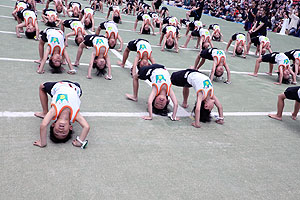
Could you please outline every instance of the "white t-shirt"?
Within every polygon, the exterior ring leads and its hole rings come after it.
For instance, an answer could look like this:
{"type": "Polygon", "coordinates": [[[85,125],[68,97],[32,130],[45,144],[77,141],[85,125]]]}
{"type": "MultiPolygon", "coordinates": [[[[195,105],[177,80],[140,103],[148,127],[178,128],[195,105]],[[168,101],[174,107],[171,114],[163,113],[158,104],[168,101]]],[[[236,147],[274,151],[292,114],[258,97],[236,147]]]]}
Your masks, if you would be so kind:
{"type": "Polygon", "coordinates": [[[110,38],[112,35],[113,34],[115,39],[119,38],[118,37],[118,29],[116,24],[114,23],[116,22],[110,21],[104,24],[104,27],[105,25],[107,36],[108,34],[107,38],[110,38]]]}
{"type": "Polygon", "coordinates": [[[165,85],[167,86],[167,96],[169,96],[170,90],[172,84],[170,79],[170,75],[168,71],[167,70],[162,68],[154,69],[151,75],[150,78],[152,85],[152,86],[156,86],[157,90],[156,96],[158,96],[160,92],[162,87],[165,85]]]}
{"type": "Polygon", "coordinates": [[[136,46],[137,46],[137,53],[139,53],[140,58],[140,60],[145,52],[147,55],[148,60],[149,59],[151,55],[152,51],[151,45],[147,42],[143,40],[142,40],[138,42],[136,46]]]}
{"type": "Polygon", "coordinates": [[[105,49],[104,57],[105,56],[106,56],[109,49],[108,41],[107,38],[106,38],[102,36],[97,36],[93,39],[92,43],[93,42],[94,49],[95,51],[95,55],[98,56],[99,56],[100,52],[100,50],[103,46],[105,49]]]}
{"type": "Polygon", "coordinates": [[[283,67],[283,70],[285,70],[289,68],[290,62],[288,57],[283,53],[280,53],[275,56],[275,61],[278,65],[278,68],[283,67]]]}
{"type": "Polygon", "coordinates": [[[201,73],[197,72],[193,72],[189,74],[187,78],[187,82],[193,87],[197,94],[200,92],[202,92],[204,98],[203,99],[203,100],[207,98],[207,94],[210,93],[210,97],[214,96],[213,95],[213,87],[211,82],[208,76],[205,75],[201,73]]]}
{"type": "Polygon", "coordinates": [[[48,29],[46,33],[47,35],[48,45],[50,48],[50,54],[52,55],[55,47],[59,47],[60,51],[60,54],[62,57],[64,49],[65,48],[64,43],[64,33],[60,30],[52,29],[48,29]]]}

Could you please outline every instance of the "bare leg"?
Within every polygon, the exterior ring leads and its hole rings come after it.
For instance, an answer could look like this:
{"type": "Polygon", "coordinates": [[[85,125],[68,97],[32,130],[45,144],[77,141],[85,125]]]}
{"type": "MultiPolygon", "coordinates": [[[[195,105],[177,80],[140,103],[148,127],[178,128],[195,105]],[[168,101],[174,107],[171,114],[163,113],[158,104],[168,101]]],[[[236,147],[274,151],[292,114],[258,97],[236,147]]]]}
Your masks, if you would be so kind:
{"type": "Polygon", "coordinates": [[[48,112],[48,98],[47,93],[42,89],[44,89],[44,85],[42,83],[39,88],[39,94],[40,100],[42,107],[42,112],[38,112],[34,113],[35,116],[40,118],[44,118],[45,116],[48,112]]]}
{"type": "Polygon", "coordinates": [[[183,101],[182,106],[183,108],[187,108],[188,106],[187,102],[189,94],[189,88],[188,87],[184,87],[183,90],[183,101]]]}
{"type": "Polygon", "coordinates": [[[126,96],[129,100],[136,101],[138,100],[138,94],[139,82],[137,77],[133,77],[133,95],[127,94],[126,95],[126,96]]]}
{"type": "Polygon", "coordinates": [[[182,48],[187,48],[187,46],[192,36],[190,35],[192,34],[189,34],[186,41],[184,45],[181,45],[182,48]]]}
{"type": "Polygon", "coordinates": [[[266,74],[271,75],[272,75],[273,68],[273,64],[271,63],[269,63],[269,73],[266,74]]]}
{"type": "Polygon", "coordinates": [[[282,114],[284,106],[284,100],[286,97],[284,93],[279,95],[278,96],[277,109],[277,113],[275,114],[269,114],[268,116],[271,118],[279,120],[282,120],[282,114]]]}
{"type": "Polygon", "coordinates": [[[294,110],[292,114],[292,119],[295,120],[296,120],[296,118],[300,108],[300,103],[297,101],[295,101],[294,110]]]}
{"type": "Polygon", "coordinates": [[[260,63],[262,59],[260,58],[259,57],[256,61],[254,72],[253,74],[249,74],[250,76],[254,76],[257,77],[258,72],[260,65],[260,63]]]}
{"type": "Polygon", "coordinates": [[[124,52],[123,55],[123,57],[122,62],[118,61],[118,63],[121,67],[125,68],[124,67],[126,63],[126,61],[129,55],[130,51],[128,48],[129,47],[127,47],[124,52]]]}

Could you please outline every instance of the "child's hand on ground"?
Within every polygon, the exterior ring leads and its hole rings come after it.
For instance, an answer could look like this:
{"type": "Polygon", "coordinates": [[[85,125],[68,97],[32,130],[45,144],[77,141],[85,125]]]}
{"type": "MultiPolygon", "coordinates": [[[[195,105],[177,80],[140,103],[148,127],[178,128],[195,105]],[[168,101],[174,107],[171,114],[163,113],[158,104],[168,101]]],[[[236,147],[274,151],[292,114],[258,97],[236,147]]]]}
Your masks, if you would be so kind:
{"type": "Polygon", "coordinates": [[[200,123],[193,122],[192,125],[193,126],[196,128],[201,128],[201,127],[200,123]]]}
{"type": "Polygon", "coordinates": [[[42,146],[41,143],[41,141],[39,140],[37,141],[36,141],[32,144],[35,146],[41,147],[45,147],[47,145],[42,146]]]}
{"type": "Polygon", "coordinates": [[[82,144],[78,141],[75,139],[72,141],[73,146],[77,147],[81,147],[82,144]]]}
{"type": "Polygon", "coordinates": [[[107,76],[103,77],[107,80],[112,80],[112,76],[105,75],[107,76]]]}
{"type": "Polygon", "coordinates": [[[148,116],[143,116],[142,118],[145,120],[152,120],[152,117],[148,116]]]}

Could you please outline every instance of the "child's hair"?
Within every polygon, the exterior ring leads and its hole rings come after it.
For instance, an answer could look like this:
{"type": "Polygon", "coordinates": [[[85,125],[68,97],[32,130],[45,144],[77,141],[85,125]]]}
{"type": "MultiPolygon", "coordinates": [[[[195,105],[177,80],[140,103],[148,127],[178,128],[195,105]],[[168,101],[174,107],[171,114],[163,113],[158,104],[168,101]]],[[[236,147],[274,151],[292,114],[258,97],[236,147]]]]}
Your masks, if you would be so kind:
{"type": "Polygon", "coordinates": [[[150,34],[150,28],[146,30],[145,27],[142,31],[142,34],[150,34]]]}
{"type": "Polygon", "coordinates": [[[212,38],[213,41],[220,41],[221,39],[221,37],[216,37],[215,34],[212,38]]]}
{"type": "Polygon", "coordinates": [[[48,22],[47,21],[46,26],[52,27],[56,27],[56,23],[54,22],[48,22]]]}
{"type": "Polygon", "coordinates": [[[92,22],[90,22],[87,26],[85,23],[84,27],[85,25],[85,29],[90,29],[92,26],[92,22]]]}
{"type": "Polygon", "coordinates": [[[169,112],[168,106],[169,102],[168,97],[165,98],[167,98],[167,102],[164,108],[162,109],[157,109],[154,105],[154,104],[156,97],[155,97],[152,103],[152,109],[153,113],[159,115],[163,116],[167,116],[169,112]]]}
{"type": "MultiPolygon", "coordinates": [[[[99,68],[95,62],[93,64],[93,68],[95,68],[97,70],[96,75],[99,76],[105,75],[107,73],[106,68],[107,70],[107,65],[104,65],[106,66],[102,69],[99,69],[99,68]]],[[[95,61],[97,58],[98,57],[95,57],[95,61]]]]}
{"type": "Polygon", "coordinates": [[[240,51],[240,53],[237,49],[237,47],[235,51],[236,55],[242,55],[243,51],[240,51]]]}
{"type": "MultiPolygon", "coordinates": [[[[291,80],[290,77],[287,79],[284,78],[284,75],[282,78],[282,83],[285,84],[290,84],[291,80]]],[[[278,76],[278,80],[280,75],[279,73],[280,72],[277,72],[278,76]]]]}
{"type": "Polygon", "coordinates": [[[220,77],[224,74],[223,73],[221,74],[217,74],[217,73],[215,69],[214,76],[216,77],[220,77]]]}
{"type": "Polygon", "coordinates": [[[175,43],[174,41],[172,44],[173,45],[168,45],[167,41],[165,44],[167,49],[172,49],[174,47],[175,43]]]}
{"type": "Polygon", "coordinates": [[[49,59],[49,66],[52,68],[51,72],[55,74],[56,73],[62,73],[62,69],[60,64],[60,66],[55,66],[52,60],[53,59],[49,59]]]}
{"type": "MultiPolygon", "coordinates": [[[[211,120],[211,115],[210,117],[211,111],[207,109],[206,110],[204,106],[206,105],[205,104],[202,100],[200,111],[200,122],[207,123],[205,122],[210,122],[211,120]]],[[[195,111],[197,102],[196,102],[194,107],[192,111],[192,113],[196,114],[195,113],[195,111]]]]}
{"type": "Polygon", "coordinates": [[[54,133],[53,129],[54,131],[54,127],[52,126],[50,126],[50,140],[55,143],[64,143],[68,141],[71,137],[71,136],[73,133],[72,129],[71,131],[70,129],[69,132],[66,138],[62,139],[59,139],[55,137],[54,133]]]}
{"type": "Polygon", "coordinates": [[[31,32],[25,31],[25,34],[28,39],[34,39],[35,35],[36,37],[36,32],[34,31],[31,32]]]}
{"type": "Polygon", "coordinates": [[[109,42],[108,44],[110,49],[114,49],[116,45],[116,41],[115,44],[112,46],[109,42]]]}
{"type": "Polygon", "coordinates": [[[113,20],[115,23],[119,23],[120,19],[120,16],[115,16],[114,15],[113,20]]]}
{"type": "Polygon", "coordinates": [[[75,38],[75,42],[78,47],[80,44],[77,39],[78,37],[78,35],[76,35],[75,38]]]}

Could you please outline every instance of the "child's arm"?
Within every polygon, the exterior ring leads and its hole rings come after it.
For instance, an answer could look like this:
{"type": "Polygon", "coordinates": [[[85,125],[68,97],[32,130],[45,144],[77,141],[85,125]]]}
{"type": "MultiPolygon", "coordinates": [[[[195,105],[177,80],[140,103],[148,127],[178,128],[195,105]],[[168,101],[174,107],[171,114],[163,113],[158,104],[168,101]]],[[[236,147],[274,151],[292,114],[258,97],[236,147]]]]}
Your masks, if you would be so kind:
{"type": "Polygon", "coordinates": [[[142,34],[143,29],[145,25],[145,22],[143,20],[142,25],[140,30],[140,34],[142,34]]]}
{"type": "Polygon", "coordinates": [[[140,61],[139,57],[140,59],[139,54],[137,54],[137,56],[135,58],[132,68],[132,75],[133,77],[136,73],[136,69],[139,59],[140,61]]]}
{"type": "Polygon", "coordinates": [[[69,57],[68,53],[67,53],[66,49],[65,49],[63,54],[67,62],[69,67],[69,71],[66,73],[71,74],[75,74],[76,72],[76,70],[74,69],[69,57]]]}
{"type": "Polygon", "coordinates": [[[161,47],[161,51],[164,51],[165,43],[166,45],[167,35],[165,35],[163,41],[163,43],[161,47]]]}
{"type": "Polygon", "coordinates": [[[161,33],[161,34],[158,46],[161,46],[161,43],[163,39],[165,34],[163,33],[161,33]]]}
{"type": "Polygon", "coordinates": [[[225,123],[224,122],[223,109],[223,108],[220,102],[216,96],[214,95],[212,99],[215,100],[215,104],[218,110],[219,116],[217,118],[216,123],[221,124],[225,123]]]}
{"type": "Polygon", "coordinates": [[[155,64],[155,61],[152,55],[151,55],[149,59],[151,63],[151,64],[155,64]]]}
{"type": "Polygon", "coordinates": [[[151,29],[152,27],[153,35],[155,35],[155,32],[154,27],[152,23],[150,23],[151,29]]]}
{"type": "Polygon", "coordinates": [[[20,35],[19,29],[25,27],[25,25],[26,27],[25,22],[21,23],[16,26],[16,34],[18,38],[19,38],[23,37],[20,35]]]}
{"type": "Polygon", "coordinates": [[[92,25],[92,30],[94,33],[95,29],[95,24],[94,17],[93,15],[91,19],[92,25]]]}
{"type": "Polygon", "coordinates": [[[225,50],[227,52],[233,40],[231,39],[230,39],[225,50]]]}
{"type": "Polygon", "coordinates": [[[44,66],[48,57],[48,56],[50,52],[50,48],[49,45],[44,53],[43,57],[37,71],[37,73],[41,74],[44,73],[44,66]]]}
{"type": "Polygon", "coordinates": [[[93,79],[92,78],[91,74],[94,61],[95,57],[95,53],[93,50],[93,53],[92,53],[89,65],[87,78],[89,79],[93,79]]]}
{"type": "MultiPolygon", "coordinates": [[[[85,140],[89,132],[90,128],[90,127],[88,123],[83,116],[79,113],[78,112],[76,119],[77,122],[81,125],[82,129],[81,133],[79,137],[80,140],[83,141],[85,140]]],[[[73,140],[72,144],[77,147],[81,147],[82,144],[78,141],[76,139],[74,140],[73,140]]]]}
{"type": "Polygon", "coordinates": [[[119,47],[118,51],[121,52],[123,48],[123,41],[120,35],[121,34],[118,34],[118,38],[117,39],[119,40],[120,44],[120,49],[119,47]]]}
{"type": "Polygon", "coordinates": [[[36,32],[36,36],[35,40],[39,40],[39,30],[38,23],[36,20],[35,24],[36,32]]]}
{"type": "Polygon", "coordinates": [[[227,74],[227,79],[225,83],[230,84],[231,82],[231,75],[229,67],[225,61],[224,66],[225,67],[227,74]]]}
{"type": "Polygon", "coordinates": [[[197,95],[197,101],[195,111],[195,120],[192,124],[192,126],[197,127],[195,128],[199,128],[201,127],[200,122],[200,110],[202,102],[202,98],[203,96],[202,92],[198,92],[197,95]]]}
{"type": "Polygon", "coordinates": [[[35,141],[33,144],[33,145],[41,147],[45,147],[47,144],[47,127],[50,122],[55,115],[55,111],[53,107],[52,107],[46,115],[42,121],[41,125],[40,126],[40,140],[35,141]]]}
{"type": "Polygon", "coordinates": [[[176,52],[178,53],[179,51],[178,44],[178,40],[176,36],[174,40],[175,44],[175,46],[174,44],[176,52]]]}
{"type": "Polygon", "coordinates": [[[98,35],[99,35],[101,30],[100,25],[97,29],[95,34],[98,35]]]}
{"type": "Polygon", "coordinates": [[[221,36],[220,42],[223,42],[223,35],[224,34],[220,33],[220,38],[221,36]]]}
{"type": "Polygon", "coordinates": [[[234,47],[232,57],[235,57],[235,54],[237,46],[237,42],[236,41],[234,47]]]}
{"type": "Polygon", "coordinates": [[[262,50],[263,46],[263,44],[260,44],[259,47],[259,57],[261,57],[262,50]]]}
{"type": "Polygon", "coordinates": [[[282,67],[279,67],[279,82],[275,82],[274,84],[281,85],[282,84],[283,76],[283,71],[282,67]]]}
{"type": "Polygon", "coordinates": [[[107,80],[111,80],[112,78],[111,70],[112,72],[111,68],[111,64],[110,59],[108,55],[107,54],[105,58],[106,62],[106,65],[108,69],[108,75],[105,76],[106,81],[107,80]]]}
{"type": "MultiPolygon", "coordinates": [[[[296,84],[297,83],[296,78],[296,72],[295,74],[291,68],[290,66],[289,69],[288,69],[290,73],[292,76],[292,82],[293,80],[292,84],[296,84]]],[[[296,67],[295,68],[296,70],[296,67]]]]}
{"type": "Polygon", "coordinates": [[[66,33],[65,40],[65,45],[67,48],[68,44],[68,37],[73,36],[75,36],[76,35],[74,31],[71,32],[67,34],[66,33]]]}
{"type": "Polygon", "coordinates": [[[77,51],[76,59],[74,65],[74,66],[78,66],[79,64],[80,59],[83,52],[83,49],[87,46],[83,43],[85,42],[80,43],[80,44],[77,51]]]}
{"type": "Polygon", "coordinates": [[[149,96],[148,101],[148,108],[149,116],[143,116],[142,118],[146,120],[152,120],[152,103],[156,95],[156,92],[157,90],[153,85],[152,90],[149,96]]]}
{"type": "Polygon", "coordinates": [[[177,99],[171,87],[170,89],[170,97],[173,103],[173,110],[172,117],[171,119],[175,121],[179,120],[180,119],[176,117],[177,110],[178,108],[178,104],[177,99]]]}
{"type": "Polygon", "coordinates": [[[217,64],[217,58],[214,58],[213,63],[213,67],[211,71],[210,78],[211,82],[213,79],[214,75],[217,64]]]}
{"type": "Polygon", "coordinates": [[[246,43],[243,44],[244,52],[243,57],[246,58],[247,49],[246,44],[246,43]]]}

